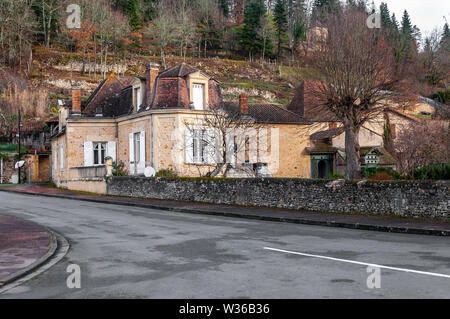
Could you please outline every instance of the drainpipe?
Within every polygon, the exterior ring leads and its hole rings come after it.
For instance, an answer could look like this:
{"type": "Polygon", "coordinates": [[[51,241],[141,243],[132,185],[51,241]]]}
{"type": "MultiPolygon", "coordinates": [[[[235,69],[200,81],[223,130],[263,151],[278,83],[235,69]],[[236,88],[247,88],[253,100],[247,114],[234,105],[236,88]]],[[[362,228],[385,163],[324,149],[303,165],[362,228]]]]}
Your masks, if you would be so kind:
{"type": "Polygon", "coordinates": [[[153,143],[153,114],[151,114],[150,117],[150,166],[154,168],[154,162],[153,143]]]}

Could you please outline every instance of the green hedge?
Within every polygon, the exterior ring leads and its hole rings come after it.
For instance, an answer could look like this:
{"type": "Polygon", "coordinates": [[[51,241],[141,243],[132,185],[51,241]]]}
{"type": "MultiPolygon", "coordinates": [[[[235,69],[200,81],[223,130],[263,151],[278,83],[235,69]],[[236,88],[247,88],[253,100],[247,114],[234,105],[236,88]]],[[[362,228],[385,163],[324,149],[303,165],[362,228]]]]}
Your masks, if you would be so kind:
{"type": "MultiPolygon", "coordinates": [[[[9,153],[17,152],[17,144],[0,144],[0,152],[4,152],[9,153]]],[[[25,153],[29,151],[28,150],[26,147],[22,146],[21,147],[21,152],[25,153]]]]}
{"type": "Polygon", "coordinates": [[[369,168],[363,167],[361,170],[362,176],[369,179],[373,177],[375,174],[380,173],[385,173],[391,176],[396,180],[400,180],[404,178],[403,176],[393,169],[391,168],[387,168],[373,167],[369,168]]]}
{"type": "Polygon", "coordinates": [[[412,177],[415,179],[422,180],[449,180],[450,178],[450,164],[448,163],[434,163],[436,164],[431,164],[426,166],[415,169],[412,173],[412,177]]]}

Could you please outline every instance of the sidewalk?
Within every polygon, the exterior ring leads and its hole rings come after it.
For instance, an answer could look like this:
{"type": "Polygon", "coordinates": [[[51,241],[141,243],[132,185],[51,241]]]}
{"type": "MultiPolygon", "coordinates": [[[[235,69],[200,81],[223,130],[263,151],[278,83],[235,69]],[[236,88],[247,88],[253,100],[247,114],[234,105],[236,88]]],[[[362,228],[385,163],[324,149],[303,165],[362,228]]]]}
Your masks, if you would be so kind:
{"type": "Polygon", "coordinates": [[[0,186],[0,191],[14,192],[25,194],[54,197],[130,206],[189,213],[203,214],[241,218],[312,225],[379,231],[400,233],[441,236],[450,236],[450,222],[409,219],[397,217],[367,216],[350,214],[322,213],[281,209],[261,208],[250,208],[238,206],[188,202],[121,197],[87,194],[34,185],[11,185],[9,186],[0,186]]]}
{"type": "Polygon", "coordinates": [[[52,256],[57,246],[53,239],[52,235],[48,233],[45,229],[37,225],[8,216],[0,215],[0,287],[17,279],[27,274],[43,263],[52,256]]]}

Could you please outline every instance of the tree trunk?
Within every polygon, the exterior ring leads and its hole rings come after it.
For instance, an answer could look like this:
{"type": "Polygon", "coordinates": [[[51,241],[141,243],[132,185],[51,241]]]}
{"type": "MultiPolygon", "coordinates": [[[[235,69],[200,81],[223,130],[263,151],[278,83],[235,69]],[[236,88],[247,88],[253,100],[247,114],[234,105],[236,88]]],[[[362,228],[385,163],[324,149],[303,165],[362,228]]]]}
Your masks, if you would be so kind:
{"type": "Polygon", "coordinates": [[[346,163],[346,177],[349,179],[361,179],[361,170],[359,148],[359,141],[358,137],[359,133],[359,128],[355,127],[351,120],[347,120],[344,122],[345,132],[345,141],[346,163]]]}

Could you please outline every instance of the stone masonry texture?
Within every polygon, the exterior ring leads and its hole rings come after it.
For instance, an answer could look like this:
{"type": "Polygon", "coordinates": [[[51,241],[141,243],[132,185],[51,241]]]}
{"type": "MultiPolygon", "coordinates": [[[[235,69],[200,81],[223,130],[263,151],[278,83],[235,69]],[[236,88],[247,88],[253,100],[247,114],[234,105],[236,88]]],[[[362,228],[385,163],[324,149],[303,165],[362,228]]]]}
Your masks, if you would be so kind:
{"type": "Polygon", "coordinates": [[[332,187],[327,181],[302,179],[278,179],[274,178],[254,179],[212,179],[190,178],[171,179],[134,177],[114,177],[107,180],[107,194],[114,195],[210,203],[292,209],[302,209],[321,212],[352,213],[419,218],[427,218],[443,220],[449,220],[450,197],[449,197],[450,181],[402,181],[357,183],[348,181],[332,187]]]}

